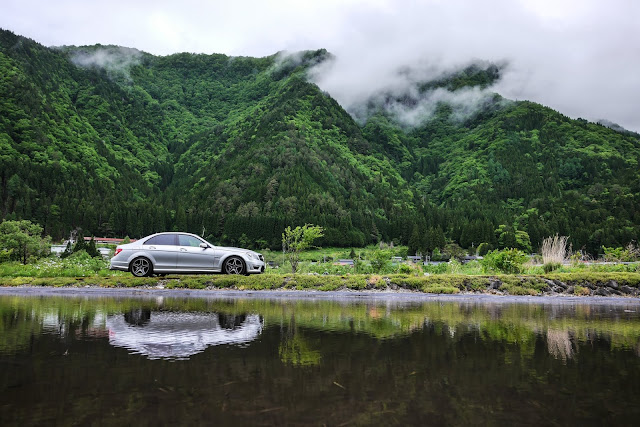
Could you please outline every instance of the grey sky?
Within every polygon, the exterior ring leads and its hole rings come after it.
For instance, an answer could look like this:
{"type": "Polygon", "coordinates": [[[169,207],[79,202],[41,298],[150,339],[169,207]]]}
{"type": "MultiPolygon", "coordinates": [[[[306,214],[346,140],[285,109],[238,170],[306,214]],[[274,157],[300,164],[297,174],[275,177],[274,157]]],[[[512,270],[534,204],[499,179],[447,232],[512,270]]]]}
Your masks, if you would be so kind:
{"type": "Polygon", "coordinates": [[[278,51],[326,48],[337,56],[337,62],[316,77],[317,83],[346,107],[381,89],[399,88],[408,83],[398,79],[397,69],[406,65],[427,76],[463,65],[471,60],[507,61],[510,65],[502,81],[493,89],[510,99],[527,99],[542,103],[570,116],[594,120],[605,118],[632,130],[640,130],[640,1],[632,0],[324,0],[320,1],[288,0],[183,1],[150,0],[72,1],[2,0],[0,27],[31,38],[45,45],[113,44],[136,48],[159,55],[181,52],[223,53],[231,55],[266,56],[278,51]]]}

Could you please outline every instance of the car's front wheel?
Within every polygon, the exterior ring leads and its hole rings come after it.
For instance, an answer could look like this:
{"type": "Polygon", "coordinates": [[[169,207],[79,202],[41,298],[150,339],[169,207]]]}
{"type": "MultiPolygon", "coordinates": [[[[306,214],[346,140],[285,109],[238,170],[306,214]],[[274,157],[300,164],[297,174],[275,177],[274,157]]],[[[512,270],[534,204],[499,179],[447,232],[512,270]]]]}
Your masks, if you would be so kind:
{"type": "Polygon", "coordinates": [[[245,268],[244,261],[240,257],[232,256],[227,259],[224,264],[223,271],[227,274],[244,274],[245,268]]]}
{"type": "Polygon", "coordinates": [[[152,275],[153,268],[151,263],[149,259],[142,257],[138,257],[132,261],[130,266],[130,270],[133,275],[137,277],[144,277],[152,275]]]}

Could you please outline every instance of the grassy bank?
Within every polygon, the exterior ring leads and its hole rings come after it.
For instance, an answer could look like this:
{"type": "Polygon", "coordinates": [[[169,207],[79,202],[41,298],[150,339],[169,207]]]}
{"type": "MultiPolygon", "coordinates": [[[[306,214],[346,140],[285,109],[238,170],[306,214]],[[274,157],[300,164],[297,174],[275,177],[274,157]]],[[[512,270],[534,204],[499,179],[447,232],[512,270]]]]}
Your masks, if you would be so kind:
{"type": "MultiPolygon", "coordinates": [[[[356,258],[355,266],[339,265],[337,260],[349,257],[349,251],[342,248],[305,251],[301,255],[301,261],[296,272],[303,274],[335,275],[339,276],[352,275],[402,275],[423,276],[424,274],[442,276],[454,275],[483,276],[500,272],[492,269],[487,270],[479,261],[473,261],[465,264],[455,261],[426,265],[398,262],[393,262],[389,259],[384,264],[374,268],[371,261],[376,248],[370,247],[358,250],[357,255],[363,259],[356,258]]],[[[109,261],[101,258],[91,258],[84,251],[64,259],[53,256],[37,260],[26,265],[16,262],[0,262],[0,277],[34,277],[38,278],[67,277],[71,278],[96,276],[105,277],[115,277],[131,275],[129,273],[108,270],[109,261]]],[[[570,264],[558,265],[554,273],[640,273],[640,263],[582,263],[577,262],[570,264]]],[[[265,251],[265,260],[276,262],[276,267],[268,266],[265,275],[285,276],[291,274],[291,265],[284,261],[281,253],[265,251]]],[[[539,264],[525,263],[520,270],[522,275],[545,275],[545,267],[539,264]]],[[[389,257],[406,251],[406,247],[386,251],[389,257]]]]}
{"type": "Polygon", "coordinates": [[[341,290],[362,291],[411,291],[441,294],[453,294],[463,292],[489,293],[509,295],[547,295],[560,294],[584,296],[601,295],[640,296],[640,273],[616,272],[576,272],[574,273],[554,273],[546,275],[494,275],[476,276],[449,274],[445,275],[416,276],[399,274],[383,275],[368,275],[266,274],[254,276],[200,275],[172,275],[164,277],[136,278],[129,275],[78,277],[0,277],[0,286],[34,286],[77,287],[94,286],[107,288],[124,287],[179,289],[293,290],[337,291],[341,290]]]}

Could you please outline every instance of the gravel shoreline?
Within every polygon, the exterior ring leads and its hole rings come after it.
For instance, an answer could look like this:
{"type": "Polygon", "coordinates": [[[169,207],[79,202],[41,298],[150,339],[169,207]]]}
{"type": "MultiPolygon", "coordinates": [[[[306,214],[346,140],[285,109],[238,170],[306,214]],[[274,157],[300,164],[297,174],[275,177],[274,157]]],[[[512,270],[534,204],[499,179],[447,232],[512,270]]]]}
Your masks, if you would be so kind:
{"type": "Polygon", "coordinates": [[[99,297],[127,297],[140,298],[169,297],[217,299],[240,298],[263,299],[293,299],[385,301],[406,302],[446,301],[457,302],[488,302],[554,304],[632,305],[640,307],[640,297],[606,296],[573,296],[564,294],[533,296],[501,295],[488,293],[466,292],[455,294],[433,294],[404,290],[350,290],[328,291],[302,290],[254,290],[204,289],[200,290],[188,289],[164,289],[156,287],[140,288],[105,288],[97,286],[73,287],[19,286],[15,287],[0,287],[0,295],[29,296],[99,297]]]}

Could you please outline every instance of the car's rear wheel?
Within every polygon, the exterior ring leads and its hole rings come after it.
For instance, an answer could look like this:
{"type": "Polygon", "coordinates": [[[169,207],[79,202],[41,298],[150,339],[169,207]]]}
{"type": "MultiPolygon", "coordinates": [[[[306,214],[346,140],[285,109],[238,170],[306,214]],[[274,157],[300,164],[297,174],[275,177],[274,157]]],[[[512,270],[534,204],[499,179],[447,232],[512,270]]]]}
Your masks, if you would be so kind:
{"type": "Polygon", "coordinates": [[[233,256],[228,258],[225,262],[223,267],[223,271],[227,274],[244,274],[245,268],[244,262],[241,258],[236,256],[233,256]]]}
{"type": "Polygon", "coordinates": [[[130,270],[133,275],[137,277],[144,277],[152,275],[153,268],[150,260],[144,257],[139,257],[134,259],[130,265],[130,270]]]}

